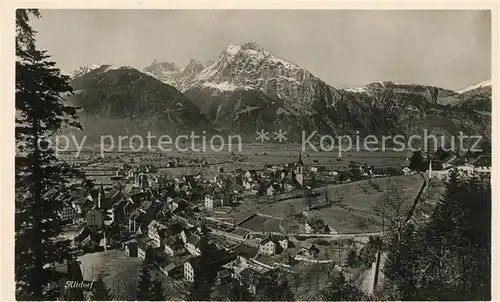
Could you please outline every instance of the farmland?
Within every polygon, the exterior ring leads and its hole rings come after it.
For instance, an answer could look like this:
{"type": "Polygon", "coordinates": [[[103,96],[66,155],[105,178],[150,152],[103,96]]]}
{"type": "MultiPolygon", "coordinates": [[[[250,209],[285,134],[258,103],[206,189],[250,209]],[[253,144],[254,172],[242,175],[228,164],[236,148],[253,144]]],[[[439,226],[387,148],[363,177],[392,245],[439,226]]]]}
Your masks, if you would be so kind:
{"type": "MultiPolygon", "coordinates": [[[[246,169],[261,169],[266,164],[284,164],[296,161],[301,150],[301,144],[243,144],[240,151],[237,146],[228,147],[219,152],[213,151],[200,152],[188,151],[184,152],[174,151],[149,151],[135,152],[128,150],[114,151],[103,153],[104,157],[112,157],[118,153],[126,161],[133,161],[137,163],[152,164],[173,175],[179,175],[193,172],[214,173],[217,167],[222,167],[226,170],[233,170],[237,168],[246,169]],[[206,160],[210,165],[206,167],[175,167],[167,168],[166,163],[172,156],[187,162],[196,160],[201,161],[206,160]]],[[[396,152],[391,150],[374,152],[364,151],[354,151],[342,152],[340,156],[336,150],[329,152],[322,152],[306,149],[301,158],[306,165],[321,165],[331,170],[343,170],[351,160],[379,168],[393,167],[398,168],[408,165],[408,158],[412,155],[409,151],[396,152]]],[[[78,160],[83,160],[101,155],[98,148],[87,149],[79,154],[78,160]]],[[[74,161],[74,152],[60,153],[61,158],[74,161]]]]}
{"type": "MultiPolygon", "coordinates": [[[[321,218],[330,226],[340,233],[363,232],[373,232],[380,231],[382,226],[382,218],[374,213],[373,209],[377,201],[381,198],[390,178],[378,178],[376,179],[359,181],[345,184],[328,186],[317,190],[320,194],[318,198],[318,206],[323,202],[326,190],[331,199],[338,199],[342,201],[337,205],[319,208],[311,211],[321,218]]],[[[229,213],[223,216],[214,215],[214,217],[227,219],[232,218],[236,224],[255,213],[264,214],[255,216],[247,221],[243,222],[240,226],[255,232],[280,231],[275,221],[284,219],[292,207],[297,214],[307,209],[303,198],[295,198],[267,204],[263,203],[258,204],[252,203],[242,204],[229,213]]],[[[409,209],[422,183],[421,175],[407,175],[403,176],[392,177],[391,181],[397,186],[401,186],[405,191],[405,208],[409,209]]],[[[287,225],[293,224],[287,218],[287,225]]]]}

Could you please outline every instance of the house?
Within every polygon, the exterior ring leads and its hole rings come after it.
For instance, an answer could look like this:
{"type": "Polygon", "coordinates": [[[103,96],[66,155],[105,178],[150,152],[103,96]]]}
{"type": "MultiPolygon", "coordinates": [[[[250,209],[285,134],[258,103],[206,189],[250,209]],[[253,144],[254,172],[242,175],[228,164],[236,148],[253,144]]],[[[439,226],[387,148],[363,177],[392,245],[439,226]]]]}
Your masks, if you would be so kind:
{"type": "Polygon", "coordinates": [[[252,181],[248,180],[249,179],[245,179],[242,181],[242,185],[245,189],[249,190],[251,189],[253,185],[252,181]]]}
{"type": "Polygon", "coordinates": [[[284,183],[283,185],[282,183],[282,186],[285,192],[290,192],[295,190],[296,188],[296,186],[292,184],[288,183],[284,183]]]}
{"type": "Polygon", "coordinates": [[[214,207],[214,200],[212,196],[210,195],[205,195],[205,208],[208,210],[212,210],[214,207]]]}
{"type": "Polygon", "coordinates": [[[184,175],[182,178],[183,182],[187,183],[186,184],[190,189],[194,188],[197,184],[198,175],[184,175]]]}
{"type": "Polygon", "coordinates": [[[65,203],[64,202],[59,212],[60,217],[62,222],[67,222],[72,223],[76,220],[77,216],[76,210],[69,204],[65,203]]]}
{"type": "Polygon", "coordinates": [[[136,206],[132,200],[131,198],[124,198],[118,202],[113,205],[112,209],[114,216],[114,220],[116,224],[128,223],[129,220],[133,212],[136,208],[136,206]]]}
{"type": "Polygon", "coordinates": [[[299,253],[304,254],[308,256],[313,256],[317,255],[320,251],[314,244],[307,242],[303,242],[301,245],[301,249],[299,253]]]}
{"type": "Polygon", "coordinates": [[[102,236],[99,241],[99,246],[103,248],[105,250],[110,247],[114,245],[116,242],[113,238],[113,237],[108,235],[107,232],[103,231],[102,234],[102,236]]]}
{"type": "Polygon", "coordinates": [[[328,225],[321,219],[315,215],[307,220],[306,221],[304,225],[305,227],[305,233],[312,234],[327,234],[331,232],[331,231],[328,225]]]}
{"type": "Polygon", "coordinates": [[[257,171],[255,169],[251,169],[245,172],[244,176],[246,179],[252,181],[250,180],[255,180],[259,177],[257,177],[257,171]]]}
{"type": "Polygon", "coordinates": [[[189,236],[193,234],[199,234],[198,229],[196,227],[192,227],[190,228],[181,230],[180,236],[183,242],[186,243],[187,243],[189,236]]]}
{"type": "Polygon", "coordinates": [[[75,244],[76,245],[80,245],[81,242],[94,233],[90,228],[89,226],[83,226],[82,228],[78,230],[74,236],[73,241],[75,244]]]}
{"type": "Polygon", "coordinates": [[[448,178],[450,169],[444,169],[443,163],[440,161],[430,160],[428,163],[428,168],[426,172],[430,180],[431,179],[445,180],[448,178]]]}
{"type": "MultiPolygon", "coordinates": [[[[90,190],[87,199],[96,203],[96,207],[99,209],[106,210],[111,208],[112,204],[110,199],[106,198],[106,196],[109,196],[109,191],[107,194],[102,184],[98,187],[94,187],[94,189],[90,190]]],[[[116,189],[113,188],[110,192],[115,192],[116,189]]]]}
{"type": "Polygon", "coordinates": [[[164,245],[164,250],[167,255],[172,256],[176,256],[184,254],[186,250],[185,249],[184,244],[179,236],[169,236],[166,241],[164,245]]]}
{"type": "Polygon", "coordinates": [[[404,175],[408,175],[411,174],[411,169],[408,167],[404,167],[402,170],[402,171],[404,175]]]}
{"type": "Polygon", "coordinates": [[[180,211],[184,210],[187,206],[188,205],[187,201],[181,198],[177,197],[176,196],[169,204],[169,208],[171,212],[180,211]]]}
{"type": "Polygon", "coordinates": [[[274,255],[279,254],[288,247],[288,239],[285,237],[280,236],[271,234],[269,234],[259,242],[259,253],[265,255],[274,255]]]}
{"type": "Polygon", "coordinates": [[[339,172],[335,171],[329,171],[328,174],[330,176],[338,176],[339,174],[339,172]]]}
{"type": "Polygon", "coordinates": [[[144,241],[142,241],[138,242],[138,246],[137,257],[141,260],[145,260],[146,257],[149,252],[150,254],[151,249],[152,249],[150,245],[151,242],[148,240],[144,241]]]}
{"type": "Polygon", "coordinates": [[[125,198],[125,195],[122,193],[120,189],[116,188],[112,188],[111,190],[105,193],[106,206],[104,207],[108,208],[111,208],[113,204],[114,204],[120,201],[121,199],[125,198]]]}
{"type": "Polygon", "coordinates": [[[203,240],[202,236],[203,237],[201,228],[192,228],[185,232],[181,233],[182,238],[187,238],[182,240],[185,242],[184,246],[189,253],[196,256],[200,255],[203,248],[207,251],[212,251],[217,248],[215,244],[207,242],[207,239],[203,240]]]}
{"type": "Polygon", "coordinates": [[[234,276],[241,284],[246,286],[249,292],[254,295],[261,289],[264,284],[265,283],[260,281],[264,279],[275,270],[264,269],[260,269],[254,266],[249,267],[245,267],[234,276]]]}
{"type": "MultiPolygon", "coordinates": [[[[236,259],[236,255],[233,253],[220,249],[222,250],[214,250],[210,252],[207,256],[210,261],[209,265],[212,272],[216,273],[221,270],[222,266],[236,259]]],[[[191,282],[195,281],[196,277],[200,270],[200,266],[202,258],[201,256],[197,256],[189,259],[184,263],[184,280],[191,282]]]]}
{"type": "Polygon", "coordinates": [[[239,256],[249,259],[255,258],[258,254],[259,253],[259,249],[256,247],[244,244],[240,244],[234,248],[234,252],[239,256]]]}
{"type": "Polygon", "coordinates": [[[189,282],[194,282],[194,279],[196,271],[199,270],[200,259],[199,257],[190,258],[190,259],[184,263],[184,280],[188,281],[189,282]]]}
{"type": "Polygon", "coordinates": [[[154,239],[160,229],[161,230],[166,229],[167,227],[163,222],[156,220],[152,220],[148,225],[148,236],[150,239],[154,239]]]}
{"type": "Polygon", "coordinates": [[[177,267],[175,263],[170,263],[167,261],[157,264],[159,265],[159,270],[167,277],[172,277],[172,274],[174,270],[176,270],[177,267]]]}
{"type": "Polygon", "coordinates": [[[167,230],[165,229],[160,229],[158,230],[157,230],[153,237],[154,247],[164,249],[164,246],[167,239],[167,230]]]}
{"type": "Polygon", "coordinates": [[[93,251],[97,250],[100,244],[100,242],[102,238],[102,234],[94,232],[95,233],[93,233],[89,235],[80,242],[80,248],[85,251],[93,251]]]}
{"type": "Polygon", "coordinates": [[[197,256],[201,254],[201,252],[199,248],[199,242],[200,244],[201,237],[195,234],[191,234],[187,239],[185,245],[186,250],[191,254],[197,256]]]}
{"type": "Polygon", "coordinates": [[[278,184],[274,183],[270,185],[269,185],[266,190],[266,195],[269,196],[274,196],[281,193],[282,191],[282,189],[278,184]]]}
{"type": "Polygon", "coordinates": [[[130,216],[128,226],[129,231],[132,232],[138,232],[143,226],[147,225],[148,220],[145,214],[138,209],[135,209],[130,216]]]}
{"type": "Polygon", "coordinates": [[[474,172],[481,173],[491,173],[491,165],[492,167],[491,160],[491,155],[482,155],[472,161],[471,163],[474,167],[474,172]]]}
{"type": "Polygon", "coordinates": [[[139,207],[139,210],[147,216],[153,217],[154,215],[153,210],[154,212],[153,201],[151,200],[145,200],[143,201],[142,201],[139,207]]]}
{"type": "Polygon", "coordinates": [[[231,271],[227,268],[222,268],[224,269],[220,270],[217,272],[215,280],[216,280],[216,284],[226,284],[231,281],[231,271]]]}
{"type": "Polygon", "coordinates": [[[300,151],[298,161],[295,165],[295,169],[293,170],[293,174],[295,179],[300,186],[303,186],[304,184],[304,179],[303,172],[304,164],[302,160],[302,156],[300,151]]]}
{"type": "Polygon", "coordinates": [[[98,208],[94,207],[86,214],[86,222],[88,226],[96,230],[101,230],[104,226],[104,214],[101,209],[100,211],[98,208]]]}
{"type": "Polygon", "coordinates": [[[324,166],[311,166],[310,169],[311,172],[315,172],[315,173],[317,172],[326,171],[326,167],[324,166]]]}

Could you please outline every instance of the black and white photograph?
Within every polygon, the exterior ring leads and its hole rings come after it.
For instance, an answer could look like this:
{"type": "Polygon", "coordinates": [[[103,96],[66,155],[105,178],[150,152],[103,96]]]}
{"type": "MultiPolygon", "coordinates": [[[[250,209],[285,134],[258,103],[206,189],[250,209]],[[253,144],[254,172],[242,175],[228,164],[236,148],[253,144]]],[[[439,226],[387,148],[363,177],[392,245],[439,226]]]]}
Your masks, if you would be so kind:
{"type": "Polygon", "coordinates": [[[32,7],[19,7],[10,11],[15,25],[15,60],[12,101],[13,177],[11,189],[15,213],[4,213],[13,219],[13,274],[16,300],[55,301],[426,301],[492,301],[492,262],[492,97],[496,69],[492,68],[497,49],[494,41],[497,1],[475,9],[360,9],[270,9],[183,9],[136,7],[129,9],[32,7]]]}

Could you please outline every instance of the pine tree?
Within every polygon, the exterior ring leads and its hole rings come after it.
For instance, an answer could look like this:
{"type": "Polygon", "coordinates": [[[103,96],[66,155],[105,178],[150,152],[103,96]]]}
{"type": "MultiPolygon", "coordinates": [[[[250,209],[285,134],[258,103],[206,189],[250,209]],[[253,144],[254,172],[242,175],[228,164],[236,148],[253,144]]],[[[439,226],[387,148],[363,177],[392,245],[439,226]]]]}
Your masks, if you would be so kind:
{"type": "Polygon", "coordinates": [[[456,171],[453,171],[446,186],[446,190],[441,201],[437,204],[429,221],[420,225],[414,230],[412,225],[405,225],[399,238],[394,235],[389,245],[388,259],[385,264],[385,272],[386,280],[381,300],[490,300],[491,237],[491,185],[475,177],[467,179],[461,178],[456,171]]]}
{"type": "Polygon", "coordinates": [[[212,264],[214,259],[212,259],[212,251],[209,243],[208,236],[206,232],[206,228],[202,226],[203,233],[200,240],[199,247],[200,251],[199,262],[199,266],[198,270],[195,274],[193,283],[189,289],[186,297],[188,300],[201,301],[206,301],[210,300],[212,288],[215,282],[216,272],[212,264]]]}
{"type": "Polygon", "coordinates": [[[363,296],[362,292],[356,287],[348,282],[342,272],[337,272],[339,273],[334,273],[330,276],[328,281],[328,285],[320,291],[320,299],[327,301],[355,301],[360,300],[363,296]]]}
{"type": "Polygon", "coordinates": [[[432,297],[438,300],[447,299],[451,299],[456,295],[453,290],[454,286],[456,272],[453,271],[457,268],[453,261],[451,255],[453,247],[457,241],[455,230],[456,226],[454,215],[458,209],[457,202],[461,197],[461,181],[458,177],[457,171],[452,171],[449,178],[443,198],[436,206],[428,224],[422,229],[422,244],[425,249],[422,255],[421,261],[427,261],[426,265],[420,281],[422,285],[421,294],[424,297],[432,297]]]}
{"type": "Polygon", "coordinates": [[[141,301],[146,301],[153,300],[154,297],[151,291],[153,287],[153,282],[152,282],[150,273],[151,269],[151,264],[145,261],[144,260],[139,276],[139,278],[136,291],[136,300],[141,301]]]}
{"type": "Polygon", "coordinates": [[[347,266],[352,268],[356,266],[358,264],[359,260],[358,256],[355,250],[351,249],[352,250],[349,250],[347,255],[346,264],[347,266]]]}
{"type": "Polygon", "coordinates": [[[103,276],[99,273],[98,279],[93,283],[92,292],[92,299],[96,301],[108,301],[113,300],[113,295],[111,294],[111,290],[106,286],[103,280],[103,276]]]}
{"type": "Polygon", "coordinates": [[[425,171],[424,157],[421,151],[415,151],[410,159],[410,163],[409,167],[410,169],[418,172],[425,171]]]}
{"type": "Polygon", "coordinates": [[[82,128],[76,121],[76,108],[66,105],[61,95],[73,92],[68,77],[62,75],[45,51],[38,51],[35,46],[34,32],[29,25],[30,16],[40,17],[38,10],[26,10],[18,9],[16,13],[16,125],[15,134],[17,149],[15,162],[16,166],[16,202],[21,211],[20,215],[16,216],[15,259],[16,293],[18,299],[28,299],[43,300],[55,298],[56,292],[47,290],[51,279],[51,272],[44,265],[62,261],[63,259],[71,260],[68,254],[68,242],[55,242],[54,238],[61,232],[61,222],[57,212],[60,205],[53,201],[53,196],[65,188],[68,178],[74,177],[75,171],[58,162],[48,142],[50,137],[66,126],[82,128]]]}
{"type": "Polygon", "coordinates": [[[308,210],[312,210],[316,204],[317,202],[317,198],[314,192],[310,188],[304,187],[304,204],[308,206],[308,210]]]}
{"type": "Polygon", "coordinates": [[[229,290],[229,300],[232,301],[251,301],[255,300],[255,297],[250,292],[247,287],[243,285],[239,282],[235,280],[234,280],[230,283],[229,290]]]}
{"type": "Polygon", "coordinates": [[[285,276],[280,275],[279,271],[274,271],[269,275],[259,281],[257,285],[258,289],[257,288],[256,301],[294,301],[294,295],[292,291],[289,283],[285,276]]]}
{"type": "Polygon", "coordinates": [[[402,229],[401,235],[398,239],[398,234],[393,234],[389,243],[389,250],[384,267],[385,283],[390,285],[386,286],[385,300],[415,300],[416,291],[417,269],[417,263],[419,255],[418,247],[415,243],[415,227],[411,224],[407,224],[402,229]]]}
{"type": "Polygon", "coordinates": [[[163,301],[165,300],[163,286],[160,280],[158,279],[157,279],[153,281],[152,285],[151,296],[152,294],[151,299],[153,301],[163,301]]]}

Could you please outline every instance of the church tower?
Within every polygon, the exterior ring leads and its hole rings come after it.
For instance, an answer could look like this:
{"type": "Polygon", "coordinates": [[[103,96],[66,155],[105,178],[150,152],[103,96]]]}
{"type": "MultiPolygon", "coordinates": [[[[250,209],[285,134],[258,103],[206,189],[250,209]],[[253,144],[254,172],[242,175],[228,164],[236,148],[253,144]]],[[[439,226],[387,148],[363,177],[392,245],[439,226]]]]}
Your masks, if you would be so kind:
{"type": "Polygon", "coordinates": [[[429,160],[428,176],[429,179],[431,179],[432,175],[432,162],[433,161],[429,160]]]}
{"type": "Polygon", "coordinates": [[[302,186],[303,186],[304,179],[303,174],[303,170],[304,164],[302,160],[301,151],[299,154],[299,159],[296,165],[295,171],[294,172],[296,181],[302,186]]]}

